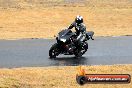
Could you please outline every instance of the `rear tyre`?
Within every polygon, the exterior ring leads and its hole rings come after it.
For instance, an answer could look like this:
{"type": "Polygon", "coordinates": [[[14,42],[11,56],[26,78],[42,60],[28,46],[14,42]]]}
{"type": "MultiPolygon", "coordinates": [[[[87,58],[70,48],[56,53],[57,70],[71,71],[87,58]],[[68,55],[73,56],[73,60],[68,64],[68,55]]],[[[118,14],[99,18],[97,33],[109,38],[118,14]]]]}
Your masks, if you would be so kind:
{"type": "Polygon", "coordinates": [[[81,45],[81,49],[77,49],[74,54],[77,58],[80,57],[84,54],[85,54],[86,50],[87,52],[88,47],[88,43],[87,42],[83,42],[81,45]]]}
{"type": "Polygon", "coordinates": [[[52,46],[49,51],[49,54],[50,58],[56,58],[56,55],[57,57],[60,53],[59,52],[58,44],[56,43],[53,45],[52,46]]]}
{"type": "Polygon", "coordinates": [[[88,43],[86,42],[85,41],[82,45],[82,51],[81,49],[82,55],[85,54],[86,50],[87,52],[88,47],[88,43]]]}

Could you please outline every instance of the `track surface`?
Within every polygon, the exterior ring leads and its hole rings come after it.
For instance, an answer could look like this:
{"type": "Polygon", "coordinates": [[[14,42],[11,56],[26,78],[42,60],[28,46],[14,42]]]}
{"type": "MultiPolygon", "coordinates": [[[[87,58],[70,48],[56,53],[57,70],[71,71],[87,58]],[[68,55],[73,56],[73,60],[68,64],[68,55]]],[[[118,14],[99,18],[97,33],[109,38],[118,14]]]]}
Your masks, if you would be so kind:
{"type": "Polygon", "coordinates": [[[103,65],[122,64],[132,64],[132,36],[124,36],[120,37],[95,37],[95,39],[94,41],[90,40],[88,41],[89,45],[89,48],[85,55],[83,55],[83,57],[78,59],[73,56],[67,56],[61,55],[55,59],[49,59],[48,52],[48,51],[52,44],[53,44],[57,41],[53,40],[43,39],[30,39],[12,40],[0,40],[0,67],[5,68],[5,67],[9,68],[16,67],[24,67],[33,66],[31,67],[38,66],[56,66],[75,65],[103,65]]]}

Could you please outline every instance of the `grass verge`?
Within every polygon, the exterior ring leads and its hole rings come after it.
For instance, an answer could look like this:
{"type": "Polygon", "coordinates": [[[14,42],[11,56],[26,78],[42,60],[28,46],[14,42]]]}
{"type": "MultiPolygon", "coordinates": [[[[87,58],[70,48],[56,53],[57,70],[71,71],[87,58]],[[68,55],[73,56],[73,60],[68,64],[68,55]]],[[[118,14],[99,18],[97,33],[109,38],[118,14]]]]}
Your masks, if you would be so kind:
{"type": "MultiPolygon", "coordinates": [[[[32,67],[14,68],[10,69],[2,68],[0,70],[0,88],[59,88],[69,88],[67,87],[74,88],[109,88],[131,88],[132,86],[131,82],[130,84],[87,84],[83,86],[81,86],[77,84],[75,79],[76,75],[78,72],[78,66],[67,66],[61,67],[63,66],[59,66],[57,67],[32,67]]],[[[128,74],[132,75],[132,65],[113,65],[109,66],[107,65],[102,66],[104,65],[101,65],[97,66],[83,66],[84,70],[85,68],[86,73],[91,74],[128,74]]]]}

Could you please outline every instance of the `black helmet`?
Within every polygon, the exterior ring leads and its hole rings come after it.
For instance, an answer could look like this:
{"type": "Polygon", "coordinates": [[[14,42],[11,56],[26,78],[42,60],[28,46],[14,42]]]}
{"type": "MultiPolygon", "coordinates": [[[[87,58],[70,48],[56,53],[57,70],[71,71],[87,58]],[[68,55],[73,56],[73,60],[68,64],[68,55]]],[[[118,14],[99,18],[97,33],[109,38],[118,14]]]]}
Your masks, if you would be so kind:
{"type": "Polygon", "coordinates": [[[83,17],[79,15],[75,18],[75,22],[78,24],[84,23],[83,22],[83,17]]]}

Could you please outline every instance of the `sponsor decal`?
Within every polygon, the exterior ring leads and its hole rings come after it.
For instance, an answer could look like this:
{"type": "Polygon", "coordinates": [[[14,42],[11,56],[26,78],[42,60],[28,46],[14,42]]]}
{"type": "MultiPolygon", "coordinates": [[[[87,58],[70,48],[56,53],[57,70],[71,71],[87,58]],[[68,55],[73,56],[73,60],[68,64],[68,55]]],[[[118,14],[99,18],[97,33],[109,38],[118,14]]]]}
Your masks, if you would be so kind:
{"type": "Polygon", "coordinates": [[[100,83],[112,83],[120,84],[124,83],[122,84],[126,83],[130,83],[131,80],[131,76],[128,74],[86,74],[84,69],[81,68],[81,65],[79,68],[79,74],[76,75],[76,80],[78,84],[82,85],[88,83],[88,84],[93,83],[97,84],[100,83]]]}

